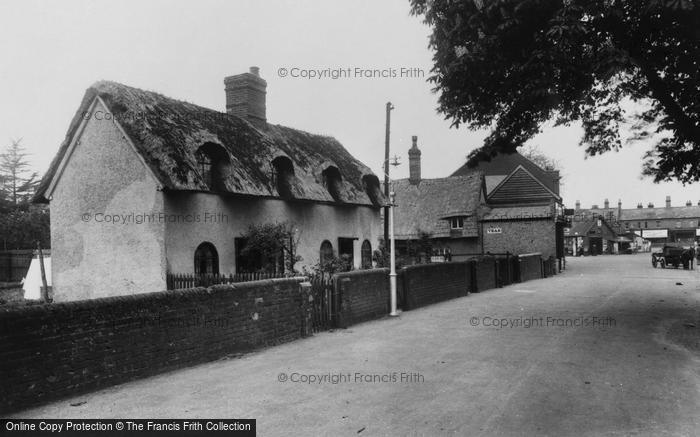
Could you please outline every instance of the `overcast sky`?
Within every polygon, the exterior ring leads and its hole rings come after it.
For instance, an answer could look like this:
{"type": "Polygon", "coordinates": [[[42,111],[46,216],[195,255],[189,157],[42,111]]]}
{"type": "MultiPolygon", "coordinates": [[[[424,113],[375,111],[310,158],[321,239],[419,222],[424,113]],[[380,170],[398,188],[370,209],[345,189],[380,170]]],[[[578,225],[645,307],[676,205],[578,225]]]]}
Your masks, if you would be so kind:
{"type": "MultiPolygon", "coordinates": [[[[87,87],[97,80],[112,80],[218,110],[225,110],[223,77],[243,72],[255,64],[268,83],[267,116],[270,122],[337,137],[350,152],[380,175],[384,152],[385,103],[390,100],[396,108],[392,114],[392,153],[402,157],[404,164],[393,170],[392,177],[408,177],[407,152],[413,134],[419,137],[424,178],[446,177],[464,163],[466,155],[481,144],[486,132],[455,129],[436,112],[437,97],[427,82],[432,56],[427,46],[429,30],[418,18],[410,16],[408,0],[220,1],[45,1],[0,1],[0,147],[6,146],[12,138],[22,138],[37,171],[43,173],[54,156],[87,87]],[[311,79],[290,76],[306,70],[349,69],[351,77],[311,79]],[[356,78],[355,69],[395,70],[396,77],[356,78]]],[[[547,128],[530,142],[563,166],[563,198],[570,208],[578,198],[585,207],[608,198],[613,205],[621,198],[625,207],[633,207],[639,202],[663,205],[666,195],[671,195],[674,205],[700,201],[700,185],[684,186],[676,183],[655,184],[641,177],[641,158],[648,145],[631,146],[621,152],[584,160],[584,150],[578,146],[580,127],[547,128]]]]}

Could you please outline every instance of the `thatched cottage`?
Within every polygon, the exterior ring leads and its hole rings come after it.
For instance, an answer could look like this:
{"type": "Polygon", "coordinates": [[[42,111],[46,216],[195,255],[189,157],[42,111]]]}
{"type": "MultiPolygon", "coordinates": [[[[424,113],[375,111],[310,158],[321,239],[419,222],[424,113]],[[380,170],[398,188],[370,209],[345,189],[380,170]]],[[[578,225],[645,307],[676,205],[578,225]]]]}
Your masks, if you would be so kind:
{"type": "Polygon", "coordinates": [[[476,173],[464,176],[430,179],[421,179],[420,151],[417,145],[417,136],[412,137],[412,147],[409,151],[409,166],[410,178],[394,180],[391,188],[395,193],[396,198],[395,225],[398,252],[405,254],[420,250],[421,240],[428,239],[430,247],[435,255],[476,253],[481,251],[479,224],[480,216],[484,213],[486,194],[483,175],[476,173]]]}
{"type": "Polygon", "coordinates": [[[250,260],[242,260],[240,235],[251,225],[287,221],[296,227],[297,253],[305,266],[317,264],[321,256],[348,255],[356,267],[366,263],[381,234],[380,208],[384,203],[378,178],[333,138],[266,123],[266,84],[255,66],[249,72],[225,78],[226,113],[112,82],[98,82],[88,89],[35,199],[50,203],[54,299],[70,300],[165,290],[167,273],[235,273],[250,267],[250,260]]]}

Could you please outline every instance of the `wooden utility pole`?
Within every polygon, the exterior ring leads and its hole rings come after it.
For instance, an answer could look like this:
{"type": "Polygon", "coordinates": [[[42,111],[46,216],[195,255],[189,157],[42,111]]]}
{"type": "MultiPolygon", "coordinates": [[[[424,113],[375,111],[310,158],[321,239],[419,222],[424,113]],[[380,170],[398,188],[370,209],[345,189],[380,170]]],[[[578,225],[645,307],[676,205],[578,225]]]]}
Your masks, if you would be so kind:
{"type": "MultiPolygon", "coordinates": [[[[394,107],[390,102],[386,102],[386,120],[385,143],[384,180],[384,193],[385,201],[389,202],[389,192],[390,194],[389,183],[390,137],[390,114],[394,107]]],[[[389,240],[389,206],[384,206],[384,247],[388,250],[389,240]]]]}
{"type": "Polygon", "coordinates": [[[37,241],[38,258],[39,262],[42,282],[42,286],[40,295],[43,302],[50,302],[48,286],[46,276],[44,262],[43,253],[41,247],[40,242],[37,241]]]}

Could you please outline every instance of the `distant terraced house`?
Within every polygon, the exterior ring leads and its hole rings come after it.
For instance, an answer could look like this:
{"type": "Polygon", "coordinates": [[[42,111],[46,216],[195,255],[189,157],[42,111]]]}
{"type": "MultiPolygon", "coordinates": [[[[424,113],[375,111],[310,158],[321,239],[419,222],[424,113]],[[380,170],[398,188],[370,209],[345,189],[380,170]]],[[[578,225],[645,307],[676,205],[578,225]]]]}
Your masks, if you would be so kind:
{"type": "Polygon", "coordinates": [[[61,301],[157,291],[165,289],[168,272],[233,274],[251,266],[251,260],[242,259],[240,235],[251,225],[287,221],[296,225],[297,253],[302,259],[300,265],[313,266],[322,257],[346,255],[356,268],[371,261],[372,250],[377,247],[381,232],[380,209],[384,203],[378,178],[332,137],[317,135],[266,122],[266,85],[255,66],[249,72],[225,78],[226,113],[112,82],[96,82],[87,91],[34,201],[50,203],[54,300],[61,301]]]}

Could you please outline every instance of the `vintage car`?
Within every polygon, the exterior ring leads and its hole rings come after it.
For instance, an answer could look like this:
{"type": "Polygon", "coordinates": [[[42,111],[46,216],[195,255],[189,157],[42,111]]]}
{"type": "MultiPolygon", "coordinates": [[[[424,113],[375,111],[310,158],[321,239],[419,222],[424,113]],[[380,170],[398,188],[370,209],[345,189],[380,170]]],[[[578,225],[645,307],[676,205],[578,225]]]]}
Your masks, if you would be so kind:
{"type": "Polygon", "coordinates": [[[688,269],[694,256],[693,251],[690,247],[685,247],[679,244],[673,244],[669,243],[664,245],[661,251],[653,252],[652,255],[652,264],[655,268],[659,265],[662,269],[670,265],[677,269],[681,264],[684,269],[688,269]]]}

